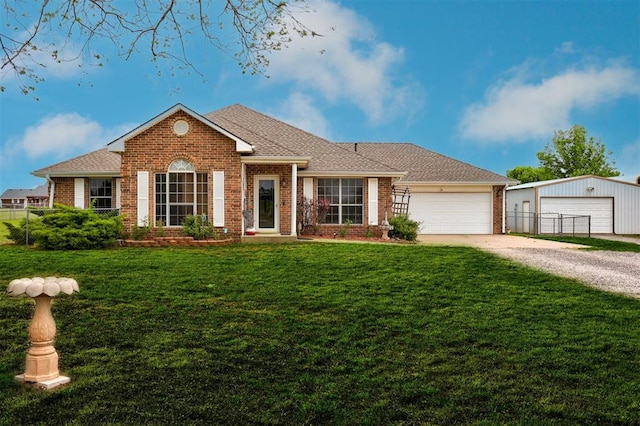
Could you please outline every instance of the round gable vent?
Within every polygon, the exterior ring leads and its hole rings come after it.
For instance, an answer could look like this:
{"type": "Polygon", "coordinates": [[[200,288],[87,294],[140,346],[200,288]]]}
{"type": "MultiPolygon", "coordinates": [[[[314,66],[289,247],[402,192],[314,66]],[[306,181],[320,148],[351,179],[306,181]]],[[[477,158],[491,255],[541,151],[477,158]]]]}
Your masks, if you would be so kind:
{"type": "Polygon", "coordinates": [[[178,120],[174,122],[173,129],[173,130],[176,135],[181,136],[186,135],[189,130],[189,123],[184,120],[178,120]]]}

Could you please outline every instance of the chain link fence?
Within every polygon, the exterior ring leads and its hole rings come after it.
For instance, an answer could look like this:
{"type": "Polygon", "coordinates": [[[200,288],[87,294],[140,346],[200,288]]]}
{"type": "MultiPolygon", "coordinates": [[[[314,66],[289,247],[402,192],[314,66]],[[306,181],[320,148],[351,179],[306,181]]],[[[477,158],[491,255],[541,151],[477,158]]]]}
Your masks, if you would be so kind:
{"type": "Polygon", "coordinates": [[[579,236],[591,237],[591,216],[585,215],[573,215],[558,213],[537,213],[507,212],[507,227],[511,232],[538,235],[556,235],[579,236]]]}

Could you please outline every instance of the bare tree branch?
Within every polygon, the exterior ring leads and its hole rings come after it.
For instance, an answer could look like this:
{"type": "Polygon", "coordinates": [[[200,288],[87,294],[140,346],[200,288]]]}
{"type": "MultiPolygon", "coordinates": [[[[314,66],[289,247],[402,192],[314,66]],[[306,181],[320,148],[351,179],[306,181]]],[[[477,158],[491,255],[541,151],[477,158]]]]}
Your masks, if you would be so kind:
{"type": "Polygon", "coordinates": [[[8,25],[0,35],[1,66],[2,77],[13,76],[23,94],[35,90],[35,84],[42,81],[47,56],[55,62],[85,59],[95,65],[101,65],[106,56],[103,50],[93,51],[94,41],[100,41],[100,49],[104,50],[104,40],[116,46],[117,55],[128,61],[134,55],[148,55],[152,62],[162,60],[193,71],[201,75],[189,55],[190,42],[202,39],[223,53],[236,59],[243,72],[263,73],[268,65],[268,53],[282,49],[294,37],[319,36],[307,28],[297,16],[308,11],[303,0],[276,1],[272,0],[138,0],[124,3],[116,0],[42,0],[39,6],[32,0],[4,0],[4,10],[8,25]],[[68,54],[79,50],[79,54],[69,59],[68,54]],[[34,84],[25,84],[23,79],[31,80],[34,84]],[[216,19],[209,18],[215,12],[216,19]]]}

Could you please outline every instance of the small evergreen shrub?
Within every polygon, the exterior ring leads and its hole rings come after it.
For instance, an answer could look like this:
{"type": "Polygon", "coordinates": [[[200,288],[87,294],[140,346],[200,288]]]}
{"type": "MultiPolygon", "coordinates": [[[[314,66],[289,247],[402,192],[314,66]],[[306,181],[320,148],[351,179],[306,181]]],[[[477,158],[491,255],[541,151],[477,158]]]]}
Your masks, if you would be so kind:
{"type": "Polygon", "coordinates": [[[43,226],[39,218],[36,219],[30,218],[27,230],[27,219],[23,218],[17,225],[7,222],[3,222],[9,233],[7,238],[11,240],[16,244],[21,245],[33,245],[35,242],[35,238],[33,232],[43,226]],[[27,239],[27,234],[28,236],[28,242],[27,239]]]}
{"type": "Polygon", "coordinates": [[[420,223],[412,220],[406,215],[399,215],[393,217],[389,220],[389,224],[393,226],[393,230],[389,231],[389,236],[393,238],[398,238],[403,239],[409,241],[417,241],[417,234],[420,223]]]}
{"type": "Polygon", "coordinates": [[[34,237],[36,245],[42,248],[52,250],[74,250],[108,248],[115,245],[122,234],[122,222],[120,216],[104,217],[90,209],[84,210],[62,205],[55,205],[56,210],[43,215],[40,221],[30,221],[30,234],[34,237]],[[40,226],[33,229],[32,225],[39,222],[40,226]]]}
{"type": "Polygon", "coordinates": [[[215,232],[214,228],[208,222],[205,215],[198,216],[190,215],[185,218],[183,226],[183,232],[185,235],[193,237],[196,240],[205,240],[214,236],[215,232]]]}

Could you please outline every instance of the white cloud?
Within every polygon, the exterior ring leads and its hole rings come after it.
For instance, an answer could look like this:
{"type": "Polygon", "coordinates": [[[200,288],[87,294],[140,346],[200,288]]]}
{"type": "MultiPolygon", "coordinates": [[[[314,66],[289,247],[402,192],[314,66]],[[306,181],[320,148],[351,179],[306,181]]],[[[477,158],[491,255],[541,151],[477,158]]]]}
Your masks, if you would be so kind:
{"type": "Polygon", "coordinates": [[[311,1],[309,5],[310,13],[298,17],[309,28],[321,34],[321,36],[296,39],[286,48],[281,51],[273,53],[270,60],[269,73],[274,81],[295,81],[301,89],[314,92],[329,102],[350,102],[365,113],[371,122],[377,122],[405,114],[422,106],[422,89],[415,84],[400,83],[394,79],[394,72],[404,61],[404,50],[384,42],[376,41],[374,37],[374,30],[370,23],[353,11],[328,1],[311,1]]]}
{"type": "Polygon", "coordinates": [[[67,158],[71,155],[78,153],[86,153],[104,146],[109,142],[133,127],[129,125],[118,126],[112,129],[105,129],[97,122],[74,113],[63,113],[43,118],[36,124],[27,128],[20,137],[9,139],[8,147],[14,155],[22,151],[31,159],[48,156],[54,159],[67,158]]]}
{"type": "Polygon", "coordinates": [[[274,115],[286,122],[318,136],[329,139],[329,121],[325,118],[321,112],[314,104],[315,102],[313,98],[300,92],[294,92],[280,105],[274,115]]]}
{"type": "Polygon", "coordinates": [[[460,126],[463,136],[467,138],[488,142],[517,142],[537,138],[547,137],[557,129],[567,128],[571,126],[570,116],[574,109],[588,109],[626,96],[640,93],[640,76],[637,70],[623,65],[614,64],[607,67],[599,68],[591,66],[580,69],[570,69],[549,78],[536,82],[526,81],[526,77],[520,75],[499,83],[488,89],[483,102],[473,104],[466,108],[460,126]]]}

